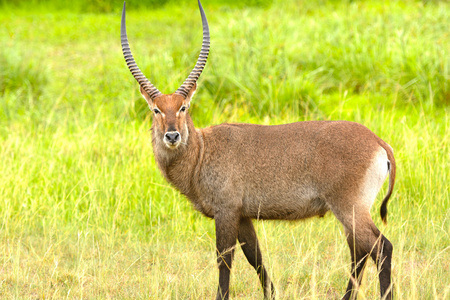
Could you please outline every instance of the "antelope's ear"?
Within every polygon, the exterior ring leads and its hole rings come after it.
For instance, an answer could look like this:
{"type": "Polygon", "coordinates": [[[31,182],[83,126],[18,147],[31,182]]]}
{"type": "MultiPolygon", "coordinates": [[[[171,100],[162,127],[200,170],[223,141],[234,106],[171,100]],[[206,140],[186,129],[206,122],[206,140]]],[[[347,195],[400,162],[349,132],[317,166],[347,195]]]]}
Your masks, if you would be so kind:
{"type": "Polygon", "coordinates": [[[195,82],[193,86],[191,89],[188,94],[186,98],[186,102],[189,103],[190,103],[190,102],[196,91],[197,85],[195,82]]]}
{"type": "Polygon", "coordinates": [[[147,102],[149,106],[150,105],[152,104],[152,100],[149,95],[142,87],[141,85],[140,87],[140,92],[141,94],[147,102]]]}

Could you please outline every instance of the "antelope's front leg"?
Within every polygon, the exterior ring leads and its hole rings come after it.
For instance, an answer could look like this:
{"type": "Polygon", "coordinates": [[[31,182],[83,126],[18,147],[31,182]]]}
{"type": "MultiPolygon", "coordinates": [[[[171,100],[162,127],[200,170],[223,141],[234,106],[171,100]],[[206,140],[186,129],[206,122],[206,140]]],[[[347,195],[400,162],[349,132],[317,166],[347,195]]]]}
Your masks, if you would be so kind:
{"type": "Polygon", "coordinates": [[[262,262],[262,257],[260,249],[259,244],[253,224],[250,218],[242,218],[239,225],[238,240],[245,255],[249,263],[254,267],[257,272],[259,278],[264,292],[264,300],[275,300],[275,291],[274,286],[269,277],[267,271],[262,262]]]}
{"type": "Polygon", "coordinates": [[[230,273],[232,265],[232,261],[239,227],[239,213],[232,209],[222,209],[214,215],[216,230],[216,243],[217,259],[219,271],[219,285],[216,300],[227,300],[229,296],[230,273]]]}

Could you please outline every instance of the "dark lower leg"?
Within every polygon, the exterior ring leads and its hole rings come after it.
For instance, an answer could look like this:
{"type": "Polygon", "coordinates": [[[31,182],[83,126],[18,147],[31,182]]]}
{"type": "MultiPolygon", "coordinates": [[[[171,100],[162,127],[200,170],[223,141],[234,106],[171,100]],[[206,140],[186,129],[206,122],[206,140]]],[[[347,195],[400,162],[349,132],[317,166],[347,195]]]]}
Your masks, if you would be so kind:
{"type": "Polygon", "coordinates": [[[357,245],[354,238],[353,234],[347,232],[347,241],[350,249],[351,257],[351,276],[343,299],[347,300],[350,299],[356,299],[358,290],[361,283],[362,278],[368,254],[361,250],[357,245]]]}
{"type": "Polygon", "coordinates": [[[229,292],[230,276],[230,272],[231,264],[228,269],[228,267],[219,266],[219,283],[217,295],[216,300],[227,300],[229,297],[229,292]]]}
{"type": "Polygon", "coordinates": [[[381,234],[378,251],[372,254],[372,257],[376,263],[378,268],[380,284],[380,291],[381,297],[387,300],[391,300],[393,296],[392,290],[391,279],[391,264],[393,247],[389,240],[381,234]]]}
{"type": "Polygon", "coordinates": [[[215,216],[216,230],[217,259],[219,271],[219,285],[216,300],[229,300],[230,273],[232,265],[232,261],[235,247],[239,224],[239,218],[228,215],[226,217],[215,216]]]}
{"type": "MultiPolygon", "coordinates": [[[[393,248],[391,243],[380,232],[372,223],[371,230],[367,230],[362,234],[356,236],[356,249],[361,249],[360,252],[356,251],[356,256],[361,255],[357,253],[368,253],[372,258],[376,264],[379,272],[380,290],[381,299],[392,300],[391,271],[391,261],[393,248]]],[[[358,275],[358,266],[356,266],[356,276],[361,277],[363,269],[360,270],[358,275]]],[[[348,299],[356,299],[356,294],[353,298],[345,298],[348,299]]],[[[360,279],[356,282],[359,286],[360,279]]],[[[361,268],[365,267],[362,263],[361,268]]]]}
{"type": "Polygon", "coordinates": [[[273,285],[264,266],[262,261],[262,257],[255,231],[252,223],[250,219],[246,218],[241,220],[239,228],[238,239],[241,244],[242,249],[249,263],[254,267],[257,272],[259,278],[264,292],[264,299],[274,299],[275,295],[275,290],[273,285]]]}
{"type": "Polygon", "coordinates": [[[365,265],[367,259],[367,255],[363,255],[361,254],[356,256],[352,254],[352,263],[351,276],[347,287],[346,292],[343,298],[344,299],[348,300],[349,299],[356,299],[357,295],[357,292],[361,283],[362,278],[365,265]]]}
{"type": "Polygon", "coordinates": [[[344,296],[344,299],[356,299],[356,292],[354,288],[359,286],[361,279],[362,272],[364,271],[364,264],[367,258],[366,255],[370,255],[375,262],[379,271],[380,289],[382,298],[392,300],[391,271],[392,245],[381,233],[372,221],[369,211],[357,206],[353,206],[351,210],[347,209],[339,210],[337,206],[332,209],[336,216],[343,223],[347,236],[347,240],[350,247],[352,258],[352,276],[347,288],[347,292],[344,296]]]}

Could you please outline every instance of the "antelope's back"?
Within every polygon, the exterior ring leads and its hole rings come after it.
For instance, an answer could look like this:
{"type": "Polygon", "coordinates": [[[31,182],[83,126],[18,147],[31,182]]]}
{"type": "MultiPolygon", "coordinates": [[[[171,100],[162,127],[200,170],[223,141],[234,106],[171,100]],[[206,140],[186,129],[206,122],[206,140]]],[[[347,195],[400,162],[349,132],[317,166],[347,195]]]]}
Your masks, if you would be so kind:
{"type": "Polygon", "coordinates": [[[202,178],[212,190],[210,192],[220,191],[230,197],[242,197],[243,210],[247,216],[271,219],[299,219],[317,215],[323,215],[329,208],[325,199],[338,190],[353,189],[360,184],[377,153],[384,150],[380,145],[380,139],[372,132],[361,124],[344,121],[308,121],[281,125],[270,126],[246,124],[224,124],[208,128],[202,130],[205,150],[202,168],[202,178]]]}

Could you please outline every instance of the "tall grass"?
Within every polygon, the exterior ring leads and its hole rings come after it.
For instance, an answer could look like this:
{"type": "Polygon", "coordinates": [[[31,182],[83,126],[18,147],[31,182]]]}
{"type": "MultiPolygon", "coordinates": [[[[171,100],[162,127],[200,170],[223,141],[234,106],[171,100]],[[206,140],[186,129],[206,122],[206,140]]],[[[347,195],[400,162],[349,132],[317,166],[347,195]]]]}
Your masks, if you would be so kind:
{"type": "MultiPolygon", "coordinates": [[[[66,10],[79,13],[108,13],[120,11],[122,5],[124,1],[120,0],[75,0],[68,2],[64,2],[56,0],[16,0],[12,1],[8,0],[0,0],[0,4],[5,8],[16,8],[25,9],[31,6],[35,10],[66,10]]],[[[270,7],[274,0],[210,0],[207,4],[215,4],[220,6],[245,7],[251,6],[260,7],[270,7]]],[[[133,2],[133,6],[143,9],[150,10],[160,8],[166,5],[186,5],[193,1],[185,0],[142,0],[133,2]]]]}
{"type": "MultiPolygon", "coordinates": [[[[215,242],[214,223],[193,210],[187,200],[164,181],[154,163],[150,141],[150,114],[122,58],[119,41],[120,7],[101,10],[71,9],[43,5],[36,1],[29,6],[3,2],[0,19],[0,83],[0,298],[175,299],[212,299],[216,291],[215,242]]],[[[449,4],[444,2],[388,1],[384,2],[282,1],[247,6],[204,1],[212,35],[212,50],[191,110],[195,124],[200,127],[223,122],[248,122],[271,124],[317,119],[345,119],[363,123],[394,147],[399,171],[395,193],[389,204],[389,226],[382,225],[378,216],[381,194],[373,209],[374,220],[394,245],[393,274],[397,299],[447,299],[450,294],[450,239],[449,154],[450,150],[449,73],[449,4]]],[[[335,299],[342,296],[349,274],[349,255],[340,223],[330,214],[324,218],[297,222],[255,222],[265,258],[280,299],[335,299]]],[[[144,11],[141,4],[129,1],[127,19],[130,43],[135,57],[144,72],[163,93],[173,92],[183,81],[195,63],[201,41],[201,26],[196,5],[186,1],[180,7],[171,2],[144,11]]],[[[257,278],[241,252],[237,251],[232,277],[232,299],[263,298],[257,278]]],[[[361,293],[361,299],[375,299],[379,293],[375,266],[369,265],[361,293]]]]}

